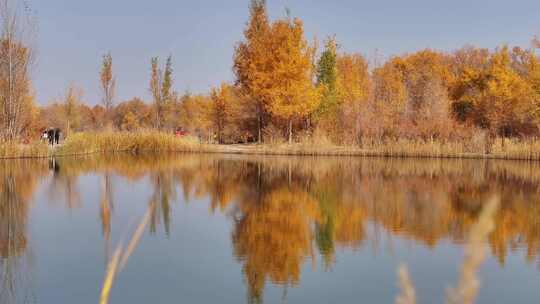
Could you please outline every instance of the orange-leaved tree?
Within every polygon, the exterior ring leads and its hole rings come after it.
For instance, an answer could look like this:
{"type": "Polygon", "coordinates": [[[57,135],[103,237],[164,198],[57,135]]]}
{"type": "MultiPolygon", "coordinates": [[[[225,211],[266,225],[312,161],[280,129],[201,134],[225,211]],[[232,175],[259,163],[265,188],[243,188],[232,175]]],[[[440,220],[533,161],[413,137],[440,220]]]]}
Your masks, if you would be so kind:
{"type": "Polygon", "coordinates": [[[233,96],[232,87],[228,86],[229,85],[223,83],[218,89],[212,89],[211,95],[212,105],[211,118],[214,129],[216,133],[218,143],[224,143],[224,134],[226,126],[228,125],[232,117],[231,116],[232,105],[231,105],[233,96]]]}
{"type": "Polygon", "coordinates": [[[314,85],[313,80],[313,54],[314,50],[305,39],[302,22],[298,18],[292,19],[288,18],[274,22],[271,28],[271,55],[273,59],[274,69],[268,76],[271,80],[265,94],[269,103],[269,110],[275,116],[287,122],[288,138],[289,143],[292,143],[293,129],[293,121],[304,118],[318,107],[320,100],[321,90],[314,85]]]}
{"type": "Polygon", "coordinates": [[[337,88],[339,99],[341,103],[341,116],[339,121],[341,125],[342,132],[342,136],[353,138],[353,143],[361,144],[362,129],[362,125],[366,125],[365,123],[361,124],[363,119],[362,114],[366,114],[370,93],[370,89],[371,83],[369,74],[367,61],[359,54],[342,54],[337,57],[337,68],[338,72],[337,83],[337,88]]]}
{"type": "Polygon", "coordinates": [[[379,137],[396,137],[398,132],[399,124],[404,113],[407,100],[407,90],[404,81],[404,74],[394,65],[395,57],[382,66],[374,70],[372,74],[373,88],[373,110],[380,119],[373,122],[377,124],[379,137]]]}
{"type": "Polygon", "coordinates": [[[272,57],[269,56],[268,41],[270,33],[270,26],[266,9],[266,2],[263,0],[252,0],[250,8],[250,19],[244,32],[245,40],[241,42],[236,46],[234,58],[234,64],[233,69],[236,76],[236,81],[243,93],[250,97],[251,102],[255,104],[257,120],[257,138],[260,143],[262,140],[262,132],[265,122],[267,98],[265,92],[271,80],[268,78],[269,70],[272,66],[272,57]]]}

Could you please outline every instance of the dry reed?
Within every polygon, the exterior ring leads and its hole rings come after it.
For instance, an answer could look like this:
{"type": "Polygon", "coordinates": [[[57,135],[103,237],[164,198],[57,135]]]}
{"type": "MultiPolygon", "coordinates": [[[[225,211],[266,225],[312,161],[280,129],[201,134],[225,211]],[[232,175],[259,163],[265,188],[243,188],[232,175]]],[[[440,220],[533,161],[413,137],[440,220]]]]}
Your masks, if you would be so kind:
{"type": "Polygon", "coordinates": [[[46,157],[51,154],[49,148],[45,142],[36,141],[29,144],[23,144],[4,142],[6,143],[0,143],[0,159],[25,158],[46,157]]]}
{"type": "Polygon", "coordinates": [[[498,142],[493,145],[491,154],[485,154],[482,149],[475,147],[471,148],[466,142],[446,142],[400,139],[396,140],[373,144],[362,147],[356,146],[340,146],[327,143],[305,142],[295,144],[227,145],[201,145],[198,151],[203,152],[238,154],[275,155],[336,156],[370,156],[412,158],[448,158],[483,159],[540,160],[540,140],[529,141],[507,140],[504,147],[498,142]]]}
{"type": "Polygon", "coordinates": [[[142,131],[140,132],[113,132],[91,133],[81,133],[75,134],[66,140],[64,144],[54,151],[55,156],[75,155],[96,153],[109,152],[141,152],[145,151],[160,152],[181,152],[196,151],[199,145],[196,139],[189,137],[178,138],[171,134],[154,131],[142,131]]]}
{"type": "Polygon", "coordinates": [[[118,271],[118,263],[121,253],[121,245],[115,251],[111,259],[108,264],[104,281],[100,298],[100,304],[107,304],[108,302],[111,289],[118,271]]]}
{"type": "Polygon", "coordinates": [[[410,278],[407,267],[404,265],[400,265],[398,272],[399,285],[401,293],[397,297],[395,303],[398,304],[416,304],[416,294],[414,286],[410,278]]]}
{"type": "Polygon", "coordinates": [[[495,227],[494,220],[499,204],[499,199],[493,197],[484,208],[477,223],[472,227],[465,249],[465,258],[461,270],[461,275],[456,288],[449,288],[447,294],[447,304],[470,304],[474,303],[480,286],[480,281],[477,274],[481,265],[485,260],[487,252],[487,239],[489,235],[495,227]]]}
{"type": "Polygon", "coordinates": [[[194,137],[176,137],[172,134],[151,130],[135,132],[86,132],[74,134],[67,139],[63,145],[52,148],[41,142],[36,142],[28,145],[0,143],[0,158],[42,157],[76,155],[109,152],[197,152],[239,154],[278,155],[364,156],[401,157],[434,158],[508,159],[519,160],[540,160],[540,140],[532,140],[522,141],[515,139],[507,139],[504,146],[499,141],[495,141],[490,154],[484,154],[482,148],[467,142],[455,141],[444,142],[409,139],[400,139],[383,142],[372,143],[363,147],[334,145],[327,141],[305,141],[295,144],[246,144],[228,145],[204,144],[194,137]]]}
{"type": "Polygon", "coordinates": [[[107,304],[109,300],[110,292],[118,273],[124,269],[127,264],[128,260],[138,245],[145,228],[150,220],[154,208],[150,206],[143,218],[137,227],[128,244],[127,248],[124,250],[122,241],[118,246],[108,264],[104,280],[100,297],[100,304],[107,304]]]}
{"type": "MultiPolygon", "coordinates": [[[[470,230],[465,248],[465,257],[461,269],[461,274],[456,288],[449,288],[447,291],[447,304],[473,304],[477,296],[480,285],[480,281],[478,277],[478,272],[486,257],[487,251],[487,240],[489,235],[495,228],[494,218],[499,207],[500,199],[493,197],[483,208],[481,214],[477,222],[470,230]]],[[[398,270],[399,285],[401,293],[397,296],[395,304],[416,304],[415,288],[411,280],[406,266],[401,265],[398,270]]]]}

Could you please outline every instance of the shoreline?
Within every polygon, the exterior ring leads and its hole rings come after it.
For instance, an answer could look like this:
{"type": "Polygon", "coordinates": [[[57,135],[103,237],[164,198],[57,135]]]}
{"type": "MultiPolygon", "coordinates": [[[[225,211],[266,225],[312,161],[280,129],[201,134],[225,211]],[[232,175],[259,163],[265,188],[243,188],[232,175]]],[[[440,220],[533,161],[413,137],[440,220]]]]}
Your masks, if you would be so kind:
{"type": "Polygon", "coordinates": [[[341,146],[337,146],[330,148],[307,148],[301,145],[294,145],[290,146],[286,145],[276,147],[272,145],[254,145],[249,144],[245,145],[208,145],[203,149],[199,151],[172,151],[170,152],[219,154],[242,155],[295,156],[328,157],[366,157],[396,159],[449,159],[494,160],[529,161],[540,161],[540,155],[535,154],[526,156],[519,156],[506,153],[498,153],[486,154],[469,152],[459,153],[439,153],[432,151],[424,153],[420,153],[413,151],[402,151],[398,150],[392,151],[384,151],[372,149],[364,149],[353,147],[341,146]]]}
{"type": "Polygon", "coordinates": [[[307,142],[290,144],[214,144],[202,143],[195,137],[176,137],[170,134],[156,131],[146,131],[142,132],[114,132],[92,133],[76,133],[60,145],[52,146],[42,142],[36,142],[28,144],[18,144],[8,143],[0,144],[0,159],[23,159],[80,156],[103,153],[201,153],[251,155],[297,156],[370,157],[395,158],[403,158],[464,159],[487,159],[540,161],[540,140],[528,141],[508,141],[504,146],[497,144],[492,145],[492,154],[479,153],[474,151],[483,151],[482,145],[472,145],[466,142],[448,142],[404,140],[400,140],[370,145],[363,148],[355,146],[340,146],[327,143],[307,142]]]}
{"type": "MultiPolygon", "coordinates": [[[[337,146],[322,148],[307,147],[302,144],[285,145],[255,144],[235,144],[231,145],[217,144],[198,144],[187,147],[175,149],[147,149],[89,150],[74,152],[64,152],[61,150],[62,146],[54,147],[47,146],[48,151],[45,154],[43,150],[34,153],[26,151],[21,156],[0,156],[0,160],[42,159],[58,157],[74,157],[101,154],[130,153],[135,154],[146,153],[211,154],[239,155],[280,156],[343,157],[368,157],[406,159],[449,159],[494,160],[529,161],[540,161],[540,155],[533,153],[525,156],[515,155],[511,155],[511,153],[499,152],[488,154],[469,152],[456,153],[432,151],[418,152],[419,151],[387,150],[363,149],[355,147],[341,146],[337,146]]],[[[30,145],[21,145],[23,150],[29,150],[30,145]]]]}

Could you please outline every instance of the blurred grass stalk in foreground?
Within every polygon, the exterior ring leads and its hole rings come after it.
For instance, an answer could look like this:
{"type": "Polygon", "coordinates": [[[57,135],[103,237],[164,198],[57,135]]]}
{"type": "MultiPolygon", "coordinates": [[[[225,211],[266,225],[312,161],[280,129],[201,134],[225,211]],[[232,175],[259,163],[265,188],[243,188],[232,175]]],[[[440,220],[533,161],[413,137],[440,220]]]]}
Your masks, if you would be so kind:
{"type": "MultiPolygon", "coordinates": [[[[470,230],[465,248],[465,258],[461,267],[460,278],[455,288],[451,288],[447,289],[446,304],[473,304],[477,296],[481,284],[477,274],[486,257],[487,245],[487,241],[489,234],[495,229],[494,218],[499,208],[500,200],[498,197],[494,197],[484,206],[477,223],[470,230]]],[[[398,271],[400,293],[397,297],[395,303],[398,304],[416,304],[416,293],[413,282],[410,278],[406,265],[401,265],[398,271]]]]}
{"type": "Polygon", "coordinates": [[[153,203],[149,208],[136,229],[130,240],[126,249],[124,250],[122,242],[118,245],[108,264],[104,280],[100,298],[100,304],[108,304],[111,289],[118,273],[124,269],[127,264],[128,260],[138,245],[143,234],[145,228],[150,220],[152,212],[154,212],[153,203]]]}

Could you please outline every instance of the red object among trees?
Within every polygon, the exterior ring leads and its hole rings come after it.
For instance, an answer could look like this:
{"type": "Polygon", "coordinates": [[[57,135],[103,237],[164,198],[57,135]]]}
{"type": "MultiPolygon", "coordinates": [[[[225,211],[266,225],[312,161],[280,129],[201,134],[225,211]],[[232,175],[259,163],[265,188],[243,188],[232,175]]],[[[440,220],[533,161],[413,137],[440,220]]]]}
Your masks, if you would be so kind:
{"type": "Polygon", "coordinates": [[[178,137],[182,137],[188,135],[188,132],[182,129],[183,128],[178,128],[175,132],[175,136],[178,137]]]}

